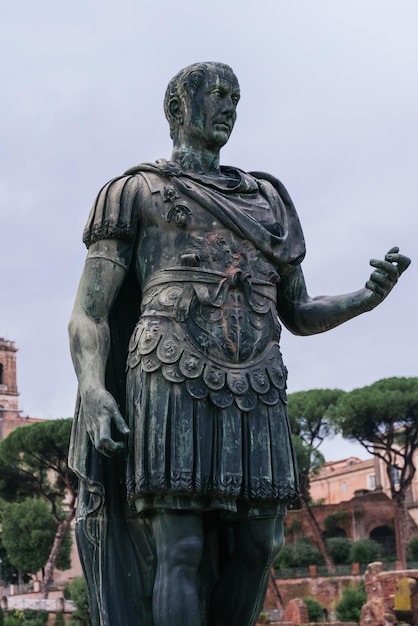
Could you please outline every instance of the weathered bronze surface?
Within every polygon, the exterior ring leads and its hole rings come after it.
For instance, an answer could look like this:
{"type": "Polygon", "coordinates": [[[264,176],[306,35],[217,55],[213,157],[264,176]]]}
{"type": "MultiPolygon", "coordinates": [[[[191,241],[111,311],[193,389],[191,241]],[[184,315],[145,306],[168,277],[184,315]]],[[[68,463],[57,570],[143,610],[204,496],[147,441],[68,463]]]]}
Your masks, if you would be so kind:
{"type": "Polygon", "coordinates": [[[377,306],[387,295],[410,262],[393,247],[382,260],[371,260],[374,270],[365,287],[354,293],[330,297],[309,298],[300,266],[305,254],[303,234],[294,206],[284,186],[272,175],[219,166],[219,153],[233,130],[240,93],[237,79],[228,65],[204,63],[185,68],[168,84],[164,107],[173,141],[172,160],[141,164],[106,184],[98,194],[84,233],[88,254],[70,324],[71,350],[79,382],[79,396],[70,454],[71,465],[81,479],[76,538],[88,583],[93,626],[241,626],[254,624],[263,601],[270,567],[283,544],[283,518],[287,502],[298,495],[297,472],[286,413],[286,371],[280,352],[280,320],[292,333],[306,335],[325,331],[377,306]]]}

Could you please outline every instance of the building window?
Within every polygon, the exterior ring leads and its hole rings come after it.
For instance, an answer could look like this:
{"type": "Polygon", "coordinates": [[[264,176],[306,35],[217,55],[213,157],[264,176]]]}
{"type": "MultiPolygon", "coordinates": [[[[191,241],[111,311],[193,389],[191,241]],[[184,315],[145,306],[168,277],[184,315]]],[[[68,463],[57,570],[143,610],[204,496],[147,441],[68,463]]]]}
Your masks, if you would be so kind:
{"type": "Polygon", "coordinates": [[[376,486],[376,478],[374,474],[372,474],[367,476],[367,488],[372,491],[375,490],[376,486]]]}
{"type": "Polygon", "coordinates": [[[394,486],[399,486],[400,482],[400,469],[396,466],[392,466],[391,470],[392,480],[394,486]]]}
{"type": "Polygon", "coordinates": [[[342,493],[345,494],[347,493],[347,483],[348,482],[344,481],[341,483],[342,493]]]}
{"type": "Polygon", "coordinates": [[[3,383],[3,365],[4,364],[0,363],[0,385],[4,384],[3,383]]]}

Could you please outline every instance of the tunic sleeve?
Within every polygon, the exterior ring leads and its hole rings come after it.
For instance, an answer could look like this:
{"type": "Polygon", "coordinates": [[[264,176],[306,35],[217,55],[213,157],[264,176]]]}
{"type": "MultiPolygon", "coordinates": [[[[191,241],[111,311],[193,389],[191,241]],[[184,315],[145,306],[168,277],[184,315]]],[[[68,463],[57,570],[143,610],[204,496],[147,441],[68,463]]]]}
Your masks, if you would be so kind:
{"type": "Polygon", "coordinates": [[[91,244],[104,239],[121,239],[132,242],[136,237],[138,225],[138,177],[125,175],[112,180],[101,189],[92,208],[83,233],[83,241],[88,249],[91,244]]]}

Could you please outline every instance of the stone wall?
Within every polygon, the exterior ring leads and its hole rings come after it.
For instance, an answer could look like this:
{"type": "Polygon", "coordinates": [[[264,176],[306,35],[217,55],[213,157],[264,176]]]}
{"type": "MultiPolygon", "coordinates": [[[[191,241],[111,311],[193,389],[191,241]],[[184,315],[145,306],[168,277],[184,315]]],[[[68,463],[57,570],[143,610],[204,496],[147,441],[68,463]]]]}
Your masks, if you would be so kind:
{"type": "Polygon", "coordinates": [[[264,605],[265,609],[286,608],[292,600],[307,597],[311,597],[317,600],[328,612],[335,611],[335,607],[341,598],[345,588],[359,584],[363,577],[360,575],[356,576],[323,577],[305,578],[301,578],[288,580],[276,579],[276,584],[284,607],[280,607],[280,601],[274,587],[270,583],[264,605]]]}
{"type": "MultiPolygon", "coordinates": [[[[347,513],[345,520],[341,520],[341,528],[345,531],[346,536],[356,541],[370,536],[372,530],[381,526],[388,526],[392,528],[394,523],[394,511],[395,503],[382,492],[374,491],[361,496],[357,496],[348,501],[337,504],[314,506],[313,511],[321,529],[324,530],[325,517],[343,510],[347,513]]],[[[302,510],[290,510],[285,521],[285,528],[289,529],[287,533],[287,541],[292,542],[301,536],[307,537],[314,540],[309,520],[302,510]]],[[[417,534],[418,528],[411,516],[410,521],[417,534]]]]}
{"type": "Polygon", "coordinates": [[[365,575],[365,586],[367,594],[367,603],[363,606],[360,622],[361,626],[390,626],[405,621],[417,625],[418,621],[418,570],[401,570],[385,572],[381,562],[370,563],[365,575]]]}

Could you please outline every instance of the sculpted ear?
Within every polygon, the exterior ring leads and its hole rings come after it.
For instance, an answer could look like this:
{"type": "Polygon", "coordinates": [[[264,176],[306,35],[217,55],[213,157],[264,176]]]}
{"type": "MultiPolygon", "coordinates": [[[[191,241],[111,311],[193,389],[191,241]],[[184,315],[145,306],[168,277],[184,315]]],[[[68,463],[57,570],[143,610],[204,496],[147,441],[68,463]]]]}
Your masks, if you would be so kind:
{"type": "Polygon", "coordinates": [[[181,124],[183,120],[182,115],[181,104],[179,98],[175,97],[170,101],[169,106],[169,110],[172,117],[179,124],[181,124]]]}

